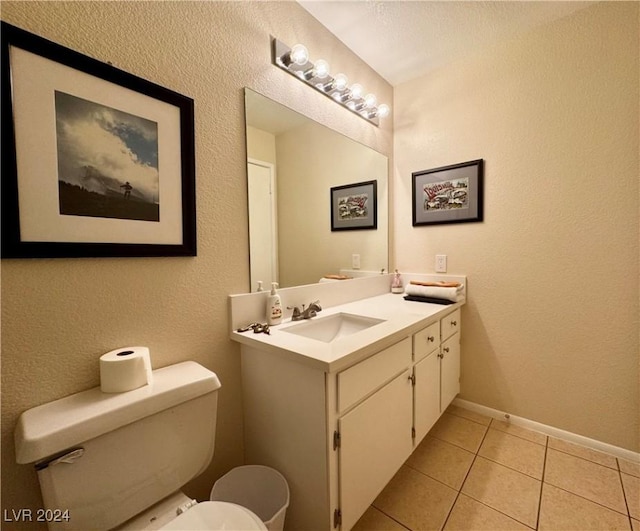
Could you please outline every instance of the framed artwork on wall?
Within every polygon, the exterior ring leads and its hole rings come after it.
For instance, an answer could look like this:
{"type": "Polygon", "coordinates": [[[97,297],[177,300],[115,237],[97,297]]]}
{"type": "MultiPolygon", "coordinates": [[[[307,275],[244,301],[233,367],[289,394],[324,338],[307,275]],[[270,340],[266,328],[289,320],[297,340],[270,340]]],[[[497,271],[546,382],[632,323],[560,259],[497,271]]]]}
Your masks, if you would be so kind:
{"type": "Polygon", "coordinates": [[[334,187],[330,188],[331,222],[331,231],[352,230],[377,229],[377,180],[369,181],[334,187]]]}
{"type": "Polygon", "coordinates": [[[483,159],[471,161],[412,173],[412,214],[413,226],[483,221],[483,159]]]}
{"type": "Polygon", "coordinates": [[[148,256],[196,256],[194,116],[194,104],[192,99],[3,22],[1,36],[2,73],[2,258],[123,257],[148,256]]]}

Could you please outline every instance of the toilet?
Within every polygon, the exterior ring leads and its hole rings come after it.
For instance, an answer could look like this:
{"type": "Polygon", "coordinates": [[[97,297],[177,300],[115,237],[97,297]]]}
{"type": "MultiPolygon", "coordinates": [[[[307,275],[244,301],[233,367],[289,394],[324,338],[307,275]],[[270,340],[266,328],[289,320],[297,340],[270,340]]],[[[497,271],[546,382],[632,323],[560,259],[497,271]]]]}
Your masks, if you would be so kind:
{"type": "Polygon", "coordinates": [[[22,464],[34,463],[36,469],[50,529],[71,530],[109,529],[238,530],[267,530],[265,524],[249,509],[236,504],[219,501],[195,502],[179,490],[189,481],[203,472],[212,460],[214,449],[218,391],[221,385],[217,375],[196,363],[188,361],[153,371],[153,383],[128,392],[112,394],[102,393],[99,386],[29,410],[20,415],[15,432],[16,461],[22,464]]]}

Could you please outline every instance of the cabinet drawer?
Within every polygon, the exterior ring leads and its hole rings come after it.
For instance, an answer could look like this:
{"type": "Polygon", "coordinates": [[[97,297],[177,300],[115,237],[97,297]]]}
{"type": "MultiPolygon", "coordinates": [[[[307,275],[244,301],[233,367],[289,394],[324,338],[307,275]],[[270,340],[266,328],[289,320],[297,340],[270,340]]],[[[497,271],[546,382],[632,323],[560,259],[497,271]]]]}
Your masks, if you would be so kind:
{"type": "Polygon", "coordinates": [[[416,363],[438,348],[440,344],[440,323],[436,322],[413,335],[413,344],[414,360],[416,363]]]}
{"type": "Polygon", "coordinates": [[[411,338],[407,337],[406,339],[337,374],[337,401],[339,413],[344,411],[397,375],[397,374],[411,365],[411,338]]]}
{"type": "Polygon", "coordinates": [[[441,337],[443,341],[461,329],[461,316],[460,309],[458,309],[453,312],[440,320],[441,327],[441,337]]]}

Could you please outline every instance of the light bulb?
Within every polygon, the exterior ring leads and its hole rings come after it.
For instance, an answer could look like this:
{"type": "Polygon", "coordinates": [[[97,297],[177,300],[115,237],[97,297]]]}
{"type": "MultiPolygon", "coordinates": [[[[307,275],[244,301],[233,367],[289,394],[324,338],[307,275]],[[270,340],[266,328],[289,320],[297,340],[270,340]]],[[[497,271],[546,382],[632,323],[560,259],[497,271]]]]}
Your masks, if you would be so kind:
{"type": "Polygon", "coordinates": [[[364,101],[366,108],[371,108],[375,106],[377,102],[377,99],[375,95],[370,93],[371,94],[367,94],[364,98],[364,101]]]}
{"type": "Polygon", "coordinates": [[[309,56],[307,48],[301,44],[295,44],[291,49],[289,53],[290,60],[294,63],[298,65],[303,65],[307,63],[309,56]]]}
{"type": "Polygon", "coordinates": [[[357,84],[352,85],[350,89],[351,97],[353,99],[359,99],[362,97],[363,87],[359,84],[355,83],[357,84]]]}
{"type": "Polygon", "coordinates": [[[347,87],[348,81],[347,76],[341,73],[338,73],[334,78],[333,87],[335,90],[342,91],[347,87]]]}
{"type": "Polygon", "coordinates": [[[329,74],[330,67],[327,61],[320,59],[315,62],[314,69],[315,77],[322,79],[326,78],[329,74]]]}
{"type": "Polygon", "coordinates": [[[384,118],[388,116],[390,114],[390,110],[389,106],[385,104],[381,104],[378,108],[378,115],[380,118],[384,118]]]}

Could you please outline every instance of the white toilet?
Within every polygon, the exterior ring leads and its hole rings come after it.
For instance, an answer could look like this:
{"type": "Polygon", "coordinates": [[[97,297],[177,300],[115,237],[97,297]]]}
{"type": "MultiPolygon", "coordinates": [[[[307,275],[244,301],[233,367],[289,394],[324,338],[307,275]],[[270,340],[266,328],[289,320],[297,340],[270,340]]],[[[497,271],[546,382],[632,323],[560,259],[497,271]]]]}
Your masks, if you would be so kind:
{"type": "Polygon", "coordinates": [[[127,529],[222,530],[266,530],[264,523],[251,510],[236,504],[214,501],[197,503],[179,491],[186,483],[204,471],[212,459],[214,448],[218,390],[221,386],[216,374],[194,362],[185,362],[153,371],[153,383],[126,393],[104,394],[98,387],[28,410],[20,416],[15,432],[16,459],[18,463],[35,463],[47,515],[51,515],[49,529],[104,530],[116,528],[127,529]]]}

